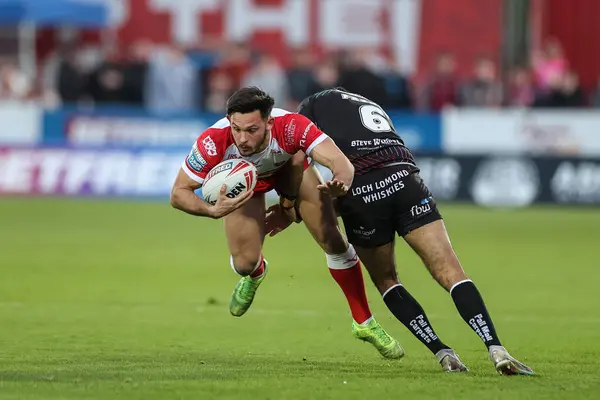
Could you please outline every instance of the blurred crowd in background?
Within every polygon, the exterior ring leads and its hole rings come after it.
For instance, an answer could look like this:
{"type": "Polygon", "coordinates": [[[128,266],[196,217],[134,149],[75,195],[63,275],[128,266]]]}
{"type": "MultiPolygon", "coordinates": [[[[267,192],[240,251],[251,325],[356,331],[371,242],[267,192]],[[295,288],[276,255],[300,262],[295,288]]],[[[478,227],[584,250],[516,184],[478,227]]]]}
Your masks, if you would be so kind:
{"type": "Polygon", "coordinates": [[[363,95],[391,109],[436,112],[447,106],[486,107],[600,107],[600,78],[596,87],[584,88],[580,86],[577,71],[572,70],[559,42],[549,39],[540,51],[531,55],[529,64],[516,66],[502,70],[496,61],[483,55],[473,62],[471,76],[457,76],[457,60],[452,52],[440,53],[424,79],[403,75],[395,65],[367,49],[349,49],[318,57],[305,49],[294,49],[290,65],[281,65],[273,55],[253,50],[245,43],[220,43],[215,48],[190,51],[178,46],[156,46],[146,41],[136,43],[124,52],[108,51],[100,47],[83,47],[65,44],[39,66],[37,76],[29,76],[19,69],[15,59],[0,58],[0,99],[41,101],[47,107],[72,104],[83,105],[121,105],[142,106],[151,111],[204,112],[223,113],[226,99],[240,86],[257,85],[274,95],[278,107],[294,109],[304,97],[323,89],[339,86],[363,95]]]}

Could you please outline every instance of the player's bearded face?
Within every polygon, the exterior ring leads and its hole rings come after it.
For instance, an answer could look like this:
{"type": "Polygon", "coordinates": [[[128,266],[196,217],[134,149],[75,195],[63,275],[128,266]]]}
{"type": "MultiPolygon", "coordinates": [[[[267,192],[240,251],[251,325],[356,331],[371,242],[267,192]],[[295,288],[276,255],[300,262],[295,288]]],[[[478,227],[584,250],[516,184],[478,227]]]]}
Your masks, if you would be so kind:
{"type": "Polygon", "coordinates": [[[242,114],[238,112],[228,116],[230,122],[235,143],[238,149],[242,155],[247,156],[257,153],[265,149],[268,144],[269,133],[273,125],[274,120],[271,116],[264,120],[258,110],[251,113],[242,114]]]}

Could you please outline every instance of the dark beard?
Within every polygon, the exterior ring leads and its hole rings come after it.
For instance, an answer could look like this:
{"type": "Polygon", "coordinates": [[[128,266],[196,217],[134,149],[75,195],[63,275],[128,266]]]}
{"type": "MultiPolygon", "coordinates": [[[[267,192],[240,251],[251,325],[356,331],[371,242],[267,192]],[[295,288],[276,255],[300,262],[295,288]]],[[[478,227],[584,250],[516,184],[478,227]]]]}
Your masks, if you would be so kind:
{"type": "Polygon", "coordinates": [[[261,143],[253,154],[259,153],[267,148],[270,141],[271,140],[267,141],[267,139],[270,139],[269,136],[268,130],[266,128],[263,137],[263,138],[260,143],[261,143]]]}

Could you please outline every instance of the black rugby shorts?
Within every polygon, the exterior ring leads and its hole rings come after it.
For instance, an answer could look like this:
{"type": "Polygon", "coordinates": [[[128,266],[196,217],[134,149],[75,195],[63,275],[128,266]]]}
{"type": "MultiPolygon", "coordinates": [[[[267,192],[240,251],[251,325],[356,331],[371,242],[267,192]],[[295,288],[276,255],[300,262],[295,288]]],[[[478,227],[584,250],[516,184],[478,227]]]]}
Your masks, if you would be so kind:
{"type": "Polygon", "coordinates": [[[352,186],[348,194],[339,200],[339,212],[344,224],[349,242],[360,247],[371,248],[390,243],[394,240],[396,234],[403,236],[418,228],[442,218],[437,208],[432,195],[414,167],[407,165],[396,165],[373,170],[364,175],[355,176],[352,186]]]}

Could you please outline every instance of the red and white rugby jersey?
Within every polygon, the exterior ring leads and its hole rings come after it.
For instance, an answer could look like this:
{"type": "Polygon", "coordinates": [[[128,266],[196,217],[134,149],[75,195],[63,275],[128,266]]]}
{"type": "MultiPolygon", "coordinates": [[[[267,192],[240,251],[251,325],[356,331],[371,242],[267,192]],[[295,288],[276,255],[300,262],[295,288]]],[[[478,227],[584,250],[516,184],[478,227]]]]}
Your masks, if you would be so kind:
{"type": "Polygon", "coordinates": [[[201,134],[194,144],[188,156],[183,163],[182,168],[190,178],[201,184],[210,170],[223,160],[241,158],[255,165],[257,169],[259,181],[270,177],[290,159],[292,155],[301,150],[309,155],[313,148],[327,138],[328,136],[317,128],[311,121],[302,115],[275,108],[270,115],[275,119],[272,129],[270,142],[265,150],[259,153],[248,156],[242,156],[235,144],[229,122],[226,117],[220,120],[201,134]]]}

